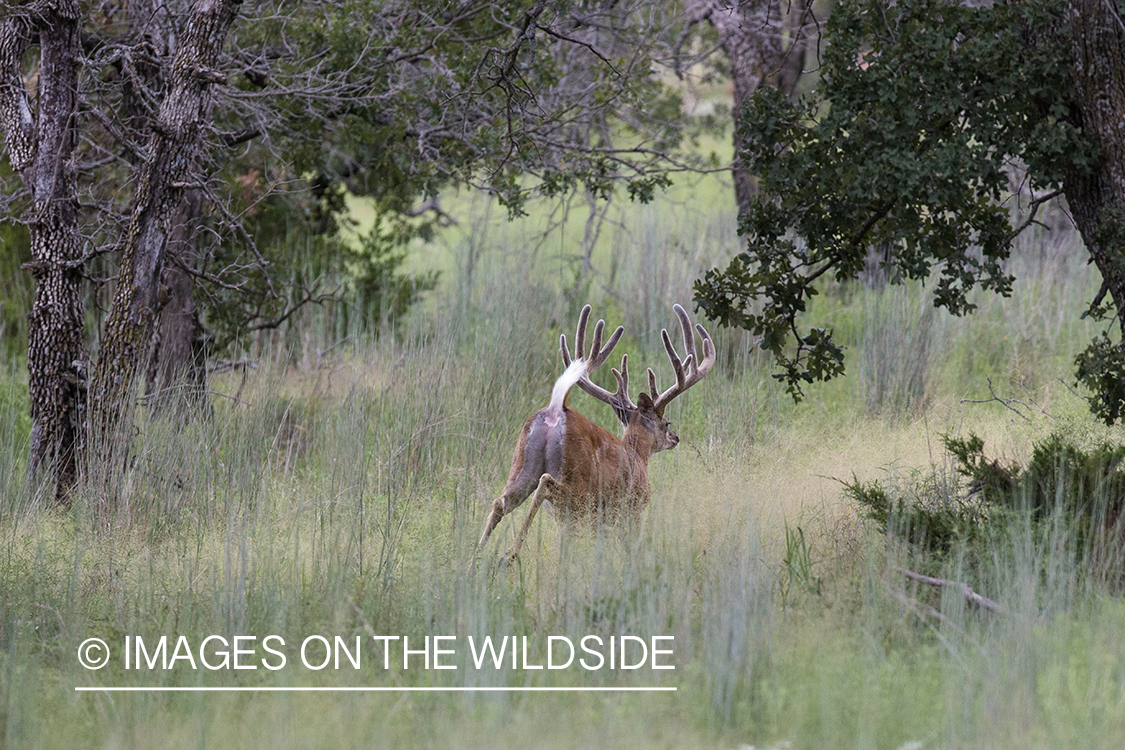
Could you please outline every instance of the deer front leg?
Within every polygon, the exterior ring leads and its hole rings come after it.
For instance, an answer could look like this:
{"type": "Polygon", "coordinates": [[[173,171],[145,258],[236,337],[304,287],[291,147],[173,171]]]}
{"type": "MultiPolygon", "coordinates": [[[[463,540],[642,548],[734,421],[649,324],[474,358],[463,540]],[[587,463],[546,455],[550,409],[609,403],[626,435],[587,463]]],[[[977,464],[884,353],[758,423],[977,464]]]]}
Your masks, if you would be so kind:
{"type": "Polygon", "coordinates": [[[505,556],[505,560],[510,562],[516,559],[540,505],[551,495],[553,490],[561,485],[549,474],[544,473],[541,477],[533,498],[529,513],[521,529],[513,546],[505,556]]]}

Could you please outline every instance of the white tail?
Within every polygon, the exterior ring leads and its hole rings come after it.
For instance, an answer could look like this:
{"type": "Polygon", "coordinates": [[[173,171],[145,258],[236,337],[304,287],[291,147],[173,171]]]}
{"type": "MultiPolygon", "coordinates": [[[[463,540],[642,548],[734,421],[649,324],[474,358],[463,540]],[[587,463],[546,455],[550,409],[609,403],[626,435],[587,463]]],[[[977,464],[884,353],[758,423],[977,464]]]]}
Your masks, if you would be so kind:
{"type": "Polygon", "coordinates": [[[556,381],[552,390],[551,400],[546,410],[549,422],[556,422],[562,414],[566,396],[571,388],[587,375],[587,364],[583,358],[579,357],[570,364],[556,381]]]}

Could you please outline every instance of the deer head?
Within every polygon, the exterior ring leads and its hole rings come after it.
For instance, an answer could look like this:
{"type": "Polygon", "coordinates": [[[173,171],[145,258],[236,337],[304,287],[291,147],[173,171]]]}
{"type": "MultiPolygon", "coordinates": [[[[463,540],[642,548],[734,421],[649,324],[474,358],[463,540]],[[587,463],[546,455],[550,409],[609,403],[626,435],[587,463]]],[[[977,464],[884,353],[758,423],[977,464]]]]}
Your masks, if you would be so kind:
{"type": "MultiPolygon", "coordinates": [[[[717,357],[713,341],[701,324],[694,326],[702,342],[703,358],[699,357],[692,325],[686,312],[678,303],[672,306],[680,324],[686,358],[681,360],[666,329],[661,330],[662,341],[675,375],[676,383],[663,392],[658,388],[656,376],[651,367],[647,369],[649,391],[640,393],[635,404],[629,397],[628,355],[623,355],[620,369],[612,368],[618,389],[612,393],[589,380],[589,374],[606,360],[624,330],[619,327],[605,348],[600,346],[604,324],[601,320],[595,327],[594,338],[585,376],[575,383],[587,393],[609,405],[625,428],[624,442],[644,443],[648,454],[673,448],[680,442],[663,413],[669,403],[704,378],[710,371],[717,357]]],[[[580,315],[575,340],[575,350],[580,357],[584,352],[586,328],[591,307],[586,305],[580,315]]],[[[565,337],[560,336],[560,352],[565,365],[569,366],[573,360],[565,337]]]]}

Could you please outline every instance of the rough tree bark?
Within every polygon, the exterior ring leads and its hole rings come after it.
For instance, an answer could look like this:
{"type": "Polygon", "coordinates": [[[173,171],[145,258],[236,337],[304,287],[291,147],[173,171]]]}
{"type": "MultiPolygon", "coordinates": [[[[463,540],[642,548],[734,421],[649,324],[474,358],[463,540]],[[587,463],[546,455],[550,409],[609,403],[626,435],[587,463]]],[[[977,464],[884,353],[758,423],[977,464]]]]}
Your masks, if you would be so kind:
{"type": "MultiPolygon", "coordinates": [[[[203,192],[197,188],[186,188],[174,219],[168,242],[167,257],[160,282],[158,319],[155,328],[153,350],[145,378],[147,404],[154,410],[186,417],[192,412],[209,413],[206,397],[206,335],[194,295],[196,279],[183,268],[194,269],[199,261],[197,228],[203,213],[203,192]]],[[[128,38],[147,40],[157,47],[159,57],[171,59],[177,48],[180,31],[177,14],[188,9],[189,3],[181,2],[173,6],[165,0],[130,0],[126,9],[128,38]]],[[[144,96],[132,86],[132,76],[122,79],[123,109],[128,116],[132,132],[144,133],[151,137],[151,123],[144,96]]],[[[147,88],[159,90],[161,73],[159,65],[134,63],[147,88]]],[[[210,111],[203,116],[210,121],[210,111]]]]}
{"type": "Polygon", "coordinates": [[[793,96],[804,65],[808,41],[802,29],[806,12],[806,0],[688,0],[685,8],[690,24],[708,21],[717,32],[719,45],[728,62],[733,91],[732,100],[734,158],[731,169],[739,213],[748,212],[755,190],[753,180],[739,155],[745,150],[740,125],[743,106],[763,82],[793,96]]]}
{"type": "Polygon", "coordinates": [[[1125,128],[1121,125],[1125,112],[1125,30],[1115,4],[1094,0],[1072,0],[1068,19],[1071,36],[1071,63],[1070,74],[1073,84],[1071,116],[1087,135],[1101,147],[1103,157],[1097,169],[1087,174],[1072,173],[1064,177],[1064,191],[1072,214],[1089,252],[1118,311],[1117,321],[1125,338],[1125,269],[1125,249],[1120,244],[1125,234],[1125,128]],[[1108,225],[1116,225],[1116,230],[1107,231],[1108,225]]]}
{"type": "Polygon", "coordinates": [[[206,352],[207,336],[194,295],[195,278],[183,268],[194,268],[199,259],[197,227],[202,215],[202,195],[199,189],[189,188],[184,191],[184,196],[173,222],[166,255],[173,261],[165,265],[159,290],[160,306],[152,355],[146,378],[147,396],[152,407],[162,412],[186,414],[185,408],[198,412],[207,408],[206,352]]]}
{"type": "Polygon", "coordinates": [[[7,7],[0,28],[0,116],[11,165],[32,195],[32,203],[24,218],[28,223],[33,260],[29,265],[37,284],[29,322],[29,382],[32,428],[29,466],[33,481],[54,474],[57,497],[64,501],[77,477],[77,463],[83,440],[85,393],[83,307],[80,289],[82,262],[78,233],[77,202],[71,156],[75,143],[74,122],[77,96],[79,7],[75,0],[46,0],[7,7]],[[40,45],[35,114],[21,71],[22,58],[37,36],[40,45]]]}
{"type": "Polygon", "coordinates": [[[777,67],[770,75],[771,84],[791,98],[795,97],[800,79],[803,74],[812,38],[805,25],[811,21],[811,0],[792,0],[787,4],[788,8],[784,16],[787,20],[788,46],[781,51],[781,58],[777,67]]]}
{"type": "Polygon", "coordinates": [[[136,191],[130,223],[126,234],[114,299],[103,328],[100,351],[90,379],[90,412],[93,434],[99,441],[99,451],[110,449],[119,442],[122,429],[130,425],[138,377],[151,359],[155,319],[159,308],[159,286],[170,235],[186,189],[199,153],[201,125],[208,108],[210,87],[226,80],[215,64],[242,0],[198,0],[193,6],[172,65],[166,92],[148,143],[136,191]]]}

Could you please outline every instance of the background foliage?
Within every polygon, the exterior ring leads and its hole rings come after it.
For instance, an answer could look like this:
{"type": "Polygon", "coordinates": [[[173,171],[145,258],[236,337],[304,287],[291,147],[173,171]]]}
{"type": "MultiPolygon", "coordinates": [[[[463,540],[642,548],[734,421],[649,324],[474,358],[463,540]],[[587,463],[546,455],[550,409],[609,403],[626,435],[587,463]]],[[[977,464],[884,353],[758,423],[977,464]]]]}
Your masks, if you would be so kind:
{"type": "MultiPolygon", "coordinates": [[[[1006,264],[1014,237],[1033,220],[1044,201],[1059,194],[1063,175],[1086,172],[1100,156],[1071,121],[1067,99],[1069,52],[1058,1],[970,6],[920,0],[897,3],[891,11],[878,1],[841,4],[828,19],[820,82],[814,94],[796,105],[772,90],[759,91],[742,115],[747,161],[760,180],[761,194],[739,226],[748,244],[723,271],[711,270],[696,284],[696,301],[713,319],[751,331],[778,360],[781,378],[794,398],[803,397],[803,385],[842,374],[844,355],[826,326],[800,332],[797,322],[826,279],[857,280],[874,261],[891,284],[937,277],[932,303],[960,316],[977,308],[969,294],[977,287],[1008,296],[1014,279],[1006,264]]],[[[1090,381],[1085,368],[1079,377],[1093,388],[1107,385],[1090,381]]]]}
{"type": "MultiPolygon", "coordinates": [[[[753,106],[796,147],[761,157],[768,173],[801,192],[786,214],[764,199],[741,236],[725,178],[679,174],[648,203],[602,200],[603,133],[579,131],[589,159],[563,163],[571,183],[546,168],[514,183],[473,175],[487,191],[429,191],[462,148],[494,148],[490,141],[441,142],[450,159],[433,166],[408,113],[439,102],[424,83],[441,61],[419,59],[399,98],[367,99],[316,127],[306,122],[289,59],[255,46],[229,95],[253,104],[272,75],[282,81],[293,132],[254,138],[215,174],[232,192],[211,206],[241,217],[249,239],[211,223],[204,269],[244,287],[201,293],[216,340],[203,415],[162,411],[143,399],[113,508],[94,487],[82,487],[66,512],[28,485],[27,383],[18,348],[0,371],[0,731],[7,746],[243,747],[436,746],[948,747],[1117,748],[1125,731],[1125,609],[1120,600],[1121,436],[1089,417],[1087,402],[1060,381],[1102,325],[1083,315],[1102,283],[1061,203],[1044,200],[1026,232],[1004,239],[1025,217],[989,201],[1038,200],[1054,190],[1046,181],[1021,194],[990,150],[960,160],[981,142],[956,124],[915,139],[904,124],[871,150],[848,134],[876,137],[910,107],[867,95],[879,121],[792,106],[768,95],[753,106]],[[652,459],[653,501],[637,527],[562,531],[551,514],[540,513],[518,566],[495,566],[523,511],[500,528],[477,576],[466,572],[486,512],[506,476],[518,427],[545,401],[560,367],[556,346],[585,302],[628,331],[619,348],[639,365],[667,366],[659,335],[701,274],[745,256],[797,321],[832,321],[804,343],[824,355],[818,371],[806,351],[757,345],[779,318],[752,304],[740,313],[766,327],[713,329],[720,359],[710,377],[668,409],[682,445],[652,459]],[[78,695],[74,685],[286,687],[294,673],[82,670],[73,657],[84,638],[267,633],[368,638],[373,633],[527,636],[537,649],[548,634],[674,634],[677,670],[657,676],[602,672],[583,683],[603,687],[674,684],[673,695],[78,695]],[[958,580],[1004,604],[1005,616],[976,609],[955,591],[925,587],[898,573],[903,566],[958,580]],[[863,225],[846,211],[877,207],[871,196],[894,202],[869,229],[874,252],[847,242],[863,225]],[[849,375],[810,388],[799,405],[775,376],[778,362],[802,384],[845,366],[849,375]],[[954,275],[925,278],[902,261],[905,247],[934,268],[947,241],[954,275]],[[814,290],[784,273],[783,251],[824,269],[814,290]],[[822,173],[809,158],[823,138],[856,157],[822,173]],[[971,170],[967,186],[911,176],[916,166],[971,170]],[[862,194],[870,161],[898,190],[862,194]],[[551,203],[524,199],[555,184],[580,188],[551,203]],[[802,221],[827,232],[810,251],[794,233],[802,221]],[[313,140],[298,170],[274,153],[313,140]],[[844,186],[844,198],[800,183],[804,175],[844,186]],[[276,287],[244,260],[258,252],[276,287]],[[330,292],[323,305],[294,306],[302,297],[330,292]],[[390,336],[375,312],[396,311],[390,336]],[[985,234],[957,228],[969,216],[985,234]],[[992,257],[974,247],[996,239],[992,257]]],[[[920,81],[936,86],[924,59],[897,77],[887,56],[944,50],[950,69],[969,75],[961,47],[996,56],[999,80],[972,79],[1022,106],[1032,106],[1004,52],[1019,52],[1005,20],[1049,6],[1000,6],[988,40],[919,25],[885,29],[860,6],[843,8],[842,33],[887,35],[867,66],[825,59],[826,73],[861,76],[905,98],[920,81]]],[[[411,37],[417,29],[367,14],[458,9],[464,5],[325,5],[305,30],[267,9],[248,36],[315,40],[342,91],[385,79],[351,80],[333,45],[366,54],[352,28],[411,37]]],[[[300,675],[311,686],[522,686],[525,671],[387,672],[368,661],[363,670],[300,675]]],[[[541,5],[528,3],[458,26],[468,40],[541,5]]],[[[997,111],[996,145],[1033,125],[997,111]]],[[[563,57],[543,38],[519,60],[554,65],[563,57]]],[[[613,416],[577,392],[570,404],[606,427],[613,416]]],[[[534,685],[571,686],[579,676],[543,672],[534,685]]],[[[705,83],[693,95],[721,106],[725,88],[705,83]]],[[[599,111],[646,102],[623,94],[599,111]]],[[[608,134],[629,139],[636,131],[616,120],[608,134]]],[[[1066,158],[1088,154],[1067,140],[1066,158]]],[[[704,136],[699,153],[722,148],[704,136]]]]}

